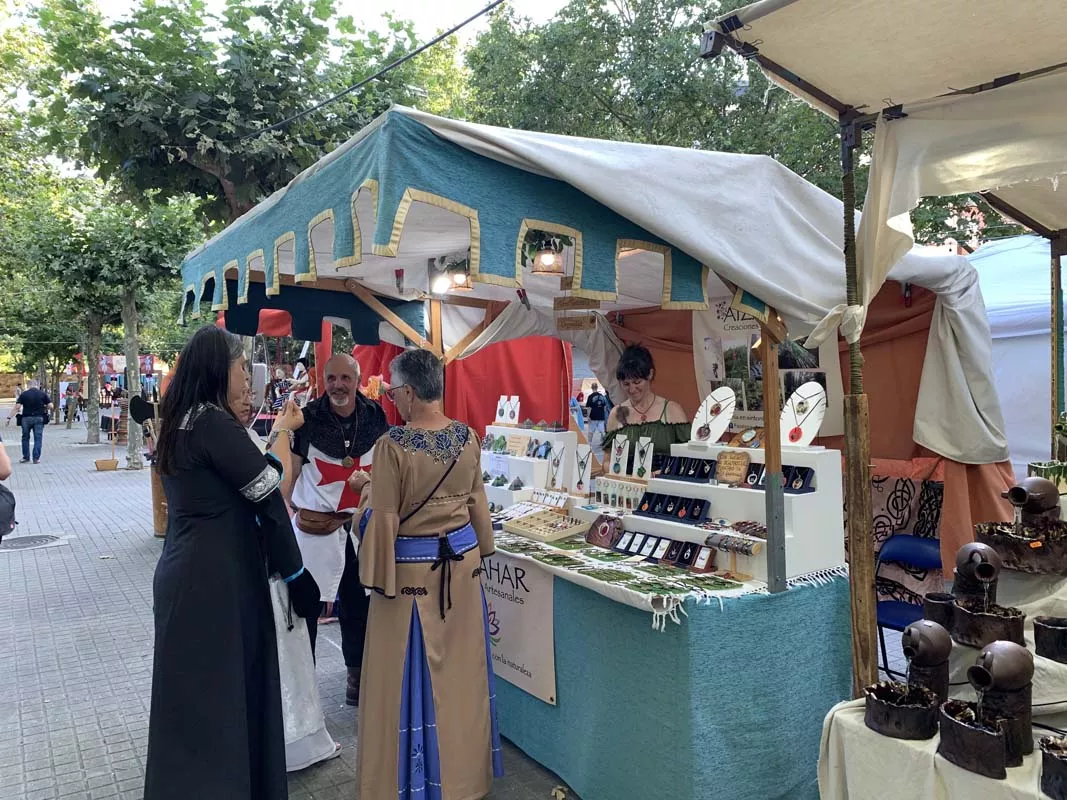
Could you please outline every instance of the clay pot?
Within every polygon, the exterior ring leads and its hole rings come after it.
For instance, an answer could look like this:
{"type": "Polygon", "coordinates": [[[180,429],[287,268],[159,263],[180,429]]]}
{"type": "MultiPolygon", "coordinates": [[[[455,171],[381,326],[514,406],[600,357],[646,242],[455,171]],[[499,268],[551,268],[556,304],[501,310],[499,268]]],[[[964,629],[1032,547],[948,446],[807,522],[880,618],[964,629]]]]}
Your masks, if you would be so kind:
{"type": "Polygon", "coordinates": [[[910,685],[922,687],[931,691],[937,696],[939,704],[949,698],[949,658],[952,648],[952,642],[947,630],[938,623],[928,620],[921,620],[905,628],[901,639],[904,655],[909,661],[908,681],[910,685]]]}
{"type": "Polygon", "coordinates": [[[1056,508],[1057,512],[1054,516],[1058,518],[1058,509],[1060,500],[1058,486],[1048,479],[1034,476],[1025,479],[1015,486],[1001,494],[1003,497],[1027,514],[1045,514],[1056,508]]]}
{"type": "Polygon", "coordinates": [[[1061,663],[1067,663],[1067,618],[1059,617],[1039,616],[1034,619],[1034,629],[1035,647],[1037,655],[1052,659],[1061,663]]]}
{"type": "Polygon", "coordinates": [[[1067,739],[1047,736],[1040,739],[1040,748],[1042,753],[1041,792],[1054,800],[1067,800],[1067,739]]]}
{"type": "Polygon", "coordinates": [[[938,593],[929,593],[924,596],[923,615],[925,619],[939,624],[948,631],[952,631],[955,606],[955,598],[952,594],[936,592],[938,593]]]}
{"type": "Polygon", "coordinates": [[[1031,715],[1032,701],[1033,655],[1024,647],[1012,642],[997,641],[984,648],[976,663],[968,669],[968,680],[982,698],[980,722],[992,726],[1000,725],[1005,741],[1005,762],[1008,767],[1021,766],[1024,756],[1033,752],[1031,715]]]}
{"type": "Polygon", "coordinates": [[[977,691],[983,692],[1021,689],[1032,682],[1034,667],[1033,655],[1024,646],[1008,641],[994,641],[983,649],[975,664],[968,668],[968,680],[977,691]]]}
{"type": "Polygon", "coordinates": [[[964,598],[980,600],[989,603],[995,603],[997,579],[1002,566],[1002,561],[996,550],[986,544],[978,542],[972,542],[960,548],[957,554],[954,576],[953,595],[958,599],[964,598]]]}
{"type": "Polygon", "coordinates": [[[1002,779],[1007,778],[1005,738],[998,726],[987,727],[976,722],[966,722],[958,718],[962,715],[974,718],[975,704],[952,700],[941,705],[939,718],[940,736],[937,753],[952,763],[964,769],[989,778],[1002,779]]]}
{"type": "Polygon", "coordinates": [[[958,643],[979,649],[999,640],[1013,642],[1020,645],[1024,644],[1023,629],[1026,616],[1017,610],[993,605],[982,611],[981,601],[967,600],[958,600],[954,611],[952,633],[952,638],[958,643]]]}
{"type": "Polygon", "coordinates": [[[883,682],[866,687],[865,692],[865,724],[872,730],[887,737],[912,740],[923,740],[932,738],[937,733],[938,713],[938,698],[933,692],[922,687],[895,682],[883,682]]]}

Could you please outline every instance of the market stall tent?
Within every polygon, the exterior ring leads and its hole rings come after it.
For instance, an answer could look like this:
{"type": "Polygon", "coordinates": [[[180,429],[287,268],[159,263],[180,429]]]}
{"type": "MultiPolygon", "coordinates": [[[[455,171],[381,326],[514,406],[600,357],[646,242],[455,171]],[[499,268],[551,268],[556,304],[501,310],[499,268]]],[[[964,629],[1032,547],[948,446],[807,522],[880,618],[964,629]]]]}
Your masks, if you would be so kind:
{"type": "MultiPolygon", "coordinates": [[[[503,325],[479,341],[471,335],[486,319],[476,301],[506,301],[518,306],[517,288],[541,318],[524,326],[543,334],[559,328],[555,301],[562,293],[596,303],[600,313],[639,308],[693,309],[706,307],[707,298],[742,289],[774,308],[795,338],[805,335],[845,298],[836,267],[841,247],[840,202],[769,158],[532,133],[457,122],[397,106],[189,256],[182,268],[188,295],[195,311],[209,286],[213,308],[226,308],[231,317],[243,306],[295,306],[308,311],[311,337],[327,298],[334,318],[356,313],[342,304],[357,300],[365,305],[371,292],[405,324],[411,340],[424,342],[432,327],[418,321],[433,273],[426,262],[447,253],[468,253],[473,291],[443,307],[441,351],[463,344],[453,358],[507,334],[503,325]],[[523,267],[520,245],[530,228],[568,231],[576,244],[565,252],[572,289],[561,292],[560,279],[529,274],[523,267]],[[327,295],[303,290],[309,286],[334,290],[327,295]]],[[[898,262],[897,276],[938,293],[937,332],[929,342],[939,368],[928,374],[916,440],[947,457],[969,463],[990,463],[1007,458],[998,404],[988,368],[988,331],[965,259],[916,249],[898,262]],[[937,399],[950,393],[970,400],[946,411],[937,399]]]]}

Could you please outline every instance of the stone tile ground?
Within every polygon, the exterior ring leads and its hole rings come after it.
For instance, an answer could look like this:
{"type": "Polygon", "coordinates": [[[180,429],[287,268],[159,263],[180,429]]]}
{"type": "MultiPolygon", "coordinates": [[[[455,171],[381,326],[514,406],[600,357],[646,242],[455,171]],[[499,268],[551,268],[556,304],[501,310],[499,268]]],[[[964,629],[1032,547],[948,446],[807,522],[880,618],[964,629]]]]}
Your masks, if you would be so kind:
{"type": "MultiPolygon", "coordinates": [[[[48,535],[61,537],[56,544],[32,550],[0,550],[0,800],[71,800],[138,799],[142,797],[152,672],[152,575],[163,542],[152,535],[148,472],[96,472],[93,460],[110,456],[110,446],[84,446],[85,428],[67,431],[61,426],[47,426],[42,462],[38,465],[15,464],[15,473],[7,483],[17,496],[19,527],[11,536],[48,535]]],[[[289,777],[292,800],[354,800],[356,710],[344,704],[344,669],[337,626],[321,627],[318,672],[328,728],[343,748],[340,758],[289,777]]],[[[505,743],[505,778],[497,782],[492,800],[549,800],[560,780],[505,743]]],[[[4,445],[14,463],[20,458],[19,431],[3,427],[4,445]]]]}

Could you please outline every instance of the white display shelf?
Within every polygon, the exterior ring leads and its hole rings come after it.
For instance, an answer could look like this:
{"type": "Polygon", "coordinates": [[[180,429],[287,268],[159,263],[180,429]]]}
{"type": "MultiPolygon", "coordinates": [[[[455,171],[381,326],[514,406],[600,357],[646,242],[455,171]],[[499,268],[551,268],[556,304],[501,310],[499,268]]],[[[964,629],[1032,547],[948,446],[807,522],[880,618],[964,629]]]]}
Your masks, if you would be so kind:
{"type": "MultiPolygon", "coordinates": [[[[577,443],[576,433],[568,431],[540,431],[506,426],[490,425],[486,427],[486,435],[509,437],[515,435],[527,436],[540,442],[551,441],[554,454],[566,447],[557,478],[557,489],[563,491],[569,489],[574,479],[573,474],[574,454],[577,443]]],[[[482,450],[481,461],[483,471],[488,470],[496,477],[491,465],[502,462],[506,460],[508,469],[506,473],[511,480],[520,476],[528,488],[547,488],[551,458],[539,459],[488,453],[482,450]]]]}
{"type": "Polygon", "coordinates": [[[623,510],[606,506],[601,506],[596,509],[585,509],[580,506],[590,504],[583,498],[574,498],[576,503],[567,512],[574,517],[590,524],[594,523],[601,515],[610,514],[621,518],[624,514],[623,510]]]}
{"type": "Polygon", "coordinates": [[[521,502],[529,501],[532,497],[534,492],[533,488],[525,488],[513,491],[506,487],[494,487],[489,484],[485,484],[486,497],[489,502],[501,507],[506,508],[521,502]]]}
{"type": "MultiPolygon", "coordinates": [[[[845,564],[841,457],[839,452],[822,448],[783,448],[783,463],[790,466],[809,467],[814,470],[813,491],[784,494],[786,549],[786,575],[790,578],[845,564]]],[[[766,502],[764,490],[666,479],[654,479],[649,482],[649,492],[709,500],[710,506],[705,515],[706,519],[724,518],[732,522],[751,520],[766,524],[766,502]]],[[[670,520],[628,514],[623,518],[625,529],[702,543],[711,531],[670,520]]],[[[752,463],[764,463],[765,453],[762,449],[748,449],[683,444],[671,446],[671,455],[676,456],[717,459],[720,452],[737,451],[748,453],[752,463]]],[[[764,582],[767,578],[767,546],[761,554],[752,556],[737,555],[737,569],[764,582]]]]}

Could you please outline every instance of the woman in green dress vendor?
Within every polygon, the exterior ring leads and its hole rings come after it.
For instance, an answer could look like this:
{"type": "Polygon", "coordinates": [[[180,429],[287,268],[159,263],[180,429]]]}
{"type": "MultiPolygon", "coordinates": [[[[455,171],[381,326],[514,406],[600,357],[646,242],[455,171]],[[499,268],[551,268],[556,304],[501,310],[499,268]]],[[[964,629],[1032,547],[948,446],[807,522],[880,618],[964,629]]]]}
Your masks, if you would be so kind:
{"type": "Polygon", "coordinates": [[[610,448],[617,437],[625,436],[630,445],[630,455],[628,470],[632,472],[640,438],[650,438],[653,451],[652,471],[659,471],[670,454],[670,445],[677,443],[689,442],[690,424],[684,411],[678,403],[659,396],[653,390],[652,385],[655,375],[655,366],[650,352],[643,346],[631,345],[623,351],[616,369],[616,377],[625,392],[625,400],[614,408],[608,418],[603,445],[607,461],[611,460],[610,448]]]}

